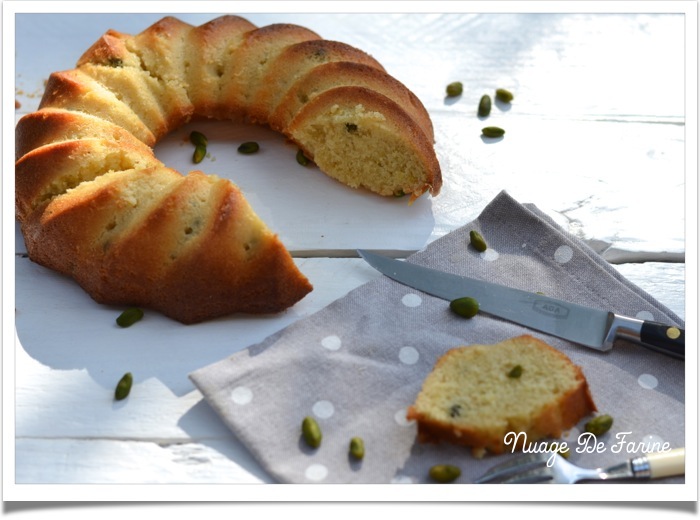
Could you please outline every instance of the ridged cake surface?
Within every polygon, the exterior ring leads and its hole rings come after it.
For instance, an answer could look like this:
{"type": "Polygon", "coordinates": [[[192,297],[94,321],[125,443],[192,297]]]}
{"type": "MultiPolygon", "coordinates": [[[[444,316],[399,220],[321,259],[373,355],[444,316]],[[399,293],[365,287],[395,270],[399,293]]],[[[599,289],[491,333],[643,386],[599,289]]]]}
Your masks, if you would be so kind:
{"type": "Polygon", "coordinates": [[[194,323],[238,312],[265,313],[282,311],[303,298],[312,288],[276,235],[258,218],[233,182],[197,171],[184,175],[159,162],[152,149],[160,138],[196,118],[225,119],[269,125],[302,148],[324,173],[350,186],[387,196],[408,195],[413,200],[427,191],[436,196],[442,184],[440,169],[433,147],[433,130],[426,110],[414,94],[386,72],[374,57],[345,43],[329,41],[306,27],[282,23],[259,27],[239,16],[225,15],[196,27],[169,15],[134,36],[110,28],[78,58],[75,68],[51,73],[38,110],[21,118],[16,129],[16,213],[32,260],[75,279],[97,302],[115,305],[139,305],[152,308],[184,323],[194,323]]]}

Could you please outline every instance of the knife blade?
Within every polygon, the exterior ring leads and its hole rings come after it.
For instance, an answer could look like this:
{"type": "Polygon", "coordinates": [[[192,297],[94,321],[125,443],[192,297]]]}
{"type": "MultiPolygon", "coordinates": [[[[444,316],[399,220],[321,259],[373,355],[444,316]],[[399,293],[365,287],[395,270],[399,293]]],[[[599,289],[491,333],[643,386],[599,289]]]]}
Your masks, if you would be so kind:
{"type": "Polygon", "coordinates": [[[357,250],[361,257],[371,266],[386,276],[402,284],[448,301],[467,296],[477,299],[480,311],[599,351],[611,350],[616,339],[625,339],[675,358],[684,359],[685,332],[682,328],[653,321],[624,316],[608,311],[589,307],[514,288],[444,272],[375,254],[365,250],[357,250]]]}

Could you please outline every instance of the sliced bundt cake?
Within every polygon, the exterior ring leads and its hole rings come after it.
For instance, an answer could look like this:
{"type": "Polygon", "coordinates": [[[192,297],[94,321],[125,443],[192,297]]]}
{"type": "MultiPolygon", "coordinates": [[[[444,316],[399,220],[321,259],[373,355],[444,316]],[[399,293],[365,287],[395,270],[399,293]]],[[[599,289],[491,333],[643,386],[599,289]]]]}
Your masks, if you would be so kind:
{"type": "Polygon", "coordinates": [[[165,134],[197,117],[251,121],[270,125],[301,147],[326,174],[353,187],[362,187],[382,195],[410,194],[412,200],[428,190],[435,196],[441,187],[440,168],[432,146],[433,134],[428,114],[417,98],[367,53],[343,43],[327,41],[311,30],[294,24],[274,24],[259,28],[242,17],[226,15],[197,27],[167,16],[134,36],[110,29],[79,58],[75,69],[51,73],[38,111],[21,118],[16,128],[16,211],[31,259],[74,278],[97,302],[148,306],[187,324],[238,312],[277,312],[294,304],[312,289],[280,241],[256,216],[234,183],[196,171],[185,176],[161,164],[151,149],[165,134]]]}

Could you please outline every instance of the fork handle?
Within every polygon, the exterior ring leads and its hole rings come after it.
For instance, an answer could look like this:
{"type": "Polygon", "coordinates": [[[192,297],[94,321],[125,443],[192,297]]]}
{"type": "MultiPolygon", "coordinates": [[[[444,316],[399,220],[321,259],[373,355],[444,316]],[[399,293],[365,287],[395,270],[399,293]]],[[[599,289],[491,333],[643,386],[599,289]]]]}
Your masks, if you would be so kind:
{"type": "Polygon", "coordinates": [[[645,478],[656,479],[671,476],[682,475],[685,471],[685,452],[684,448],[679,448],[668,451],[649,453],[632,461],[635,475],[640,478],[645,478]]]}

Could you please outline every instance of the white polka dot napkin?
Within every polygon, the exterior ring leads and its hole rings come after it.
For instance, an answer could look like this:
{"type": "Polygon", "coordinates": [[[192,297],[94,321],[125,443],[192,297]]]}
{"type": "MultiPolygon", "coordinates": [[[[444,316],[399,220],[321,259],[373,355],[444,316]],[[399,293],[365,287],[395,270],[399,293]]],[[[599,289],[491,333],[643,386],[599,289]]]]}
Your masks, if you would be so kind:
{"type": "MultiPolygon", "coordinates": [[[[621,340],[610,353],[601,353],[481,314],[468,321],[451,313],[447,302],[412,290],[383,276],[356,289],[319,312],[292,325],[253,347],[192,373],[190,377],[210,405],[276,481],[288,483],[426,483],[431,465],[448,463],[460,466],[462,473],[457,482],[470,483],[485,470],[513,454],[474,458],[468,448],[417,443],[415,425],[404,417],[436,359],[450,348],[471,344],[490,344],[523,334],[531,334],[556,347],[582,367],[599,411],[615,418],[612,429],[600,439],[605,447],[590,454],[578,441],[585,419],[564,438],[572,450],[570,461],[594,468],[641,455],[649,444],[666,442],[670,448],[684,447],[684,363],[621,340]],[[300,437],[303,417],[314,416],[324,434],[320,448],[311,450],[300,437]],[[348,456],[349,440],[356,435],[364,439],[366,455],[360,463],[348,456]]],[[[439,239],[409,258],[410,262],[507,285],[613,311],[683,326],[681,319],[624,278],[581,241],[561,230],[536,208],[520,204],[504,192],[495,198],[475,221],[439,239]],[[469,246],[469,230],[478,229],[490,246],[483,254],[469,246]]],[[[663,482],[683,482],[680,477],[663,482]]]]}

